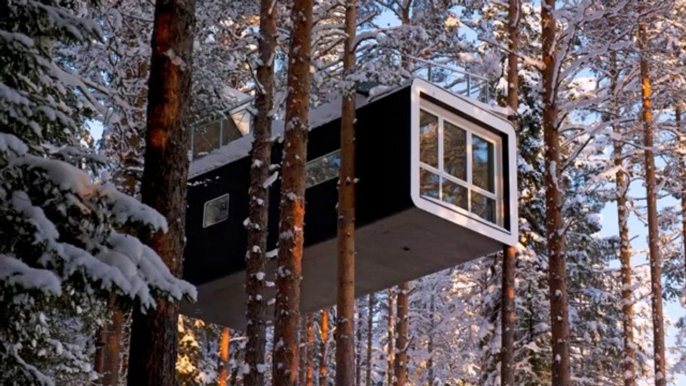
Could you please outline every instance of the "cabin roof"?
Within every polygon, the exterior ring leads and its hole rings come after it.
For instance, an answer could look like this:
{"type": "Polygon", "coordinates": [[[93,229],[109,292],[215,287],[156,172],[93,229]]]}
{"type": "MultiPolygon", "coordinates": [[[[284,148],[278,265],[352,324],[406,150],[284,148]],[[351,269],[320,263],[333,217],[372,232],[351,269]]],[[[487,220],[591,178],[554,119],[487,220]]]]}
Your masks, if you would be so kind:
{"type": "MultiPolygon", "coordinates": [[[[188,178],[192,179],[237,160],[249,156],[254,136],[250,133],[227,144],[196,160],[191,161],[188,178]]],[[[340,118],[342,98],[338,97],[309,111],[309,126],[311,130],[321,127],[340,118]]],[[[371,88],[364,93],[356,93],[356,109],[369,105],[387,96],[394,94],[411,86],[412,79],[395,86],[378,86],[371,88]]],[[[490,105],[465,96],[455,95],[460,98],[503,119],[507,119],[507,116],[511,114],[511,110],[504,108],[490,105]]],[[[272,125],[272,138],[280,140],[283,136],[284,120],[275,120],[272,125]]]]}

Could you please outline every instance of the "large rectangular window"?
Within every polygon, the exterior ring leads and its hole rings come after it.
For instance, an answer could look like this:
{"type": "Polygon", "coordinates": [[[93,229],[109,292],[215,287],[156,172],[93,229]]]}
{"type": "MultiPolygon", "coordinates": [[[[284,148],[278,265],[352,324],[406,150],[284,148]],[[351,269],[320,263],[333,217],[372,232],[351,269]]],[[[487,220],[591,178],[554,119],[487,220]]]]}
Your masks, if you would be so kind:
{"type": "Polygon", "coordinates": [[[425,198],[438,201],[458,212],[463,212],[502,227],[504,222],[504,214],[502,178],[502,141],[501,137],[441,107],[422,100],[420,113],[419,134],[420,195],[425,198]]]}

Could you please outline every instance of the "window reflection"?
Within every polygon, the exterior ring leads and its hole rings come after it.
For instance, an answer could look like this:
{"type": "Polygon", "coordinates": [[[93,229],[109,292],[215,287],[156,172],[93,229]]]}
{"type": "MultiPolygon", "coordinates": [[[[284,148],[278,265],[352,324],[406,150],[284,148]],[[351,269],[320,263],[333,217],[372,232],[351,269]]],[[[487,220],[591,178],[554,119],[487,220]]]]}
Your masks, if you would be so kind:
{"type": "Polygon", "coordinates": [[[424,111],[420,111],[420,161],[434,167],[438,167],[438,117],[435,116],[424,111]]]}
{"type": "Polygon", "coordinates": [[[442,185],[442,197],[443,201],[461,208],[468,210],[468,189],[463,186],[449,181],[444,179],[442,185]]]}
{"type": "Polygon", "coordinates": [[[494,147],[492,143],[474,134],[472,136],[472,183],[478,187],[493,193],[495,192],[494,154],[494,147]]]}
{"type": "Polygon", "coordinates": [[[427,108],[440,113],[430,113],[421,109],[419,118],[420,166],[419,187],[421,196],[442,201],[456,211],[465,210],[488,222],[501,225],[502,219],[500,208],[502,197],[496,182],[496,151],[500,155],[502,143],[497,135],[437,106],[432,107],[429,103],[427,108]]]}
{"type": "Polygon", "coordinates": [[[216,198],[205,203],[204,212],[203,227],[208,227],[228,219],[229,211],[229,194],[224,195],[216,198]]]}
{"type": "Polygon", "coordinates": [[[428,171],[424,169],[420,169],[420,195],[429,197],[439,199],[439,177],[435,174],[428,171]]]}
{"type": "Polygon", "coordinates": [[[496,219],[495,200],[492,199],[475,192],[476,191],[471,191],[471,211],[475,214],[484,219],[491,222],[495,223],[496,219]]]}
{"type": "Polygon", "coordinates": [[[336,151],[308,162],[306,166],[306,171],[307,175],[306,180],[306,189],[321,183],[338,177],[341,161],[340,154],[340,150],[336,151]]]}
{"type": "Polygon", "coordinates": [[[464,181],[467,181],[466,172],[467,174],[466,161],[467,157],[466,153],[467,137],[466,131],[453,125],[448,122],[444,121],[444,170],[451,175],[464,181]]]}
{"type": "Polygon", "coordinates": [[[215,149],[220,148],[221,126],[221,121],[216,121],[204,127],[195,130],[193,137],[193,157],[203,156],[215,149]]]}

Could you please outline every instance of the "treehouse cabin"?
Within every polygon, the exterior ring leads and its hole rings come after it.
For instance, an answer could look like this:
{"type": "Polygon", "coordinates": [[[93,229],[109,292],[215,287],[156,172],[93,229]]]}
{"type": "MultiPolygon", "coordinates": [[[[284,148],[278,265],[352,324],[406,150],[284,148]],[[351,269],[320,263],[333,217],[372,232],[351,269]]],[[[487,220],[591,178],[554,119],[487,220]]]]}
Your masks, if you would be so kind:
{"type": "MultiPolygon", "coordinates": [[[[507,119],[488,105],[449,92],[421,79],[416,79],[406,85],[393,88],[360,89],[357,94],[356,183],[356,295],[361,296],[496,252],[517,242],[517,210],[515,133],[507,119]]],[[[252,136],[246,135],[224,145],[220,138],[214,151],[192,162],[189,183],[184,278],[198,287],[198,303],[182,305],[185,314],[241,330],[245,326],[244,263],[248,235],[243,224],[248,216],[248,190],[250,183],[250,151],[252,136]]],[[[340,104],[339,100],[311,110],[308,149],[305,230],[301,310],[309,312],[332,306],[336,301],[337,178],[340,161],[340,104]]],[[[279,216],[280,170],[275,169],[270,192],[267,280],[274,280],[279,216]]],[[[284,144],[276,140],[273,152],[273,164],[280,164],[284,144]]],[[[273,131],[276,138],[283,135],[283,122],[274,122],[273,131]]]]}

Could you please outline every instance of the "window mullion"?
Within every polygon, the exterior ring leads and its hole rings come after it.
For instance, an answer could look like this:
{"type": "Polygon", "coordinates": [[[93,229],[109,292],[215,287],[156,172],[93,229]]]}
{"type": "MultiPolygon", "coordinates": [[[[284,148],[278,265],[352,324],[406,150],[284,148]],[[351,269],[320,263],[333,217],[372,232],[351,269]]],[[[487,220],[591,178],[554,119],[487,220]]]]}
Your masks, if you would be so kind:
{"type": "Polygon", "coordinates": [[[467,152],[466,161],[466,172],[467,182],[470,188],[468,190],[468,195],[467,199],[468,203],[468,208],[469,212],[472,212],[472,199],[471,201],[472,188],[471,190],[472,184],[472,134],[470,130],[466,130],[466,154],[467,152]]]}
{"type": "Polygon", "coordinates": [[[220,118],[219,122],[220,126],[219,135],[219,144],[218,148],[221,148],[223,144],[223,135],[224,123],[223,125],[224,120],[220,118]]]}
{"type": "Polygon", "coordinates": [[[438,143],[438,159],[439,181],[439,199],[443,200],[442,193],[442,188],[443,180],[442,176],[444,169],[444,137],[443,118],[439,115],[437,115],[438,119],[437,135],[438,143]]]}

